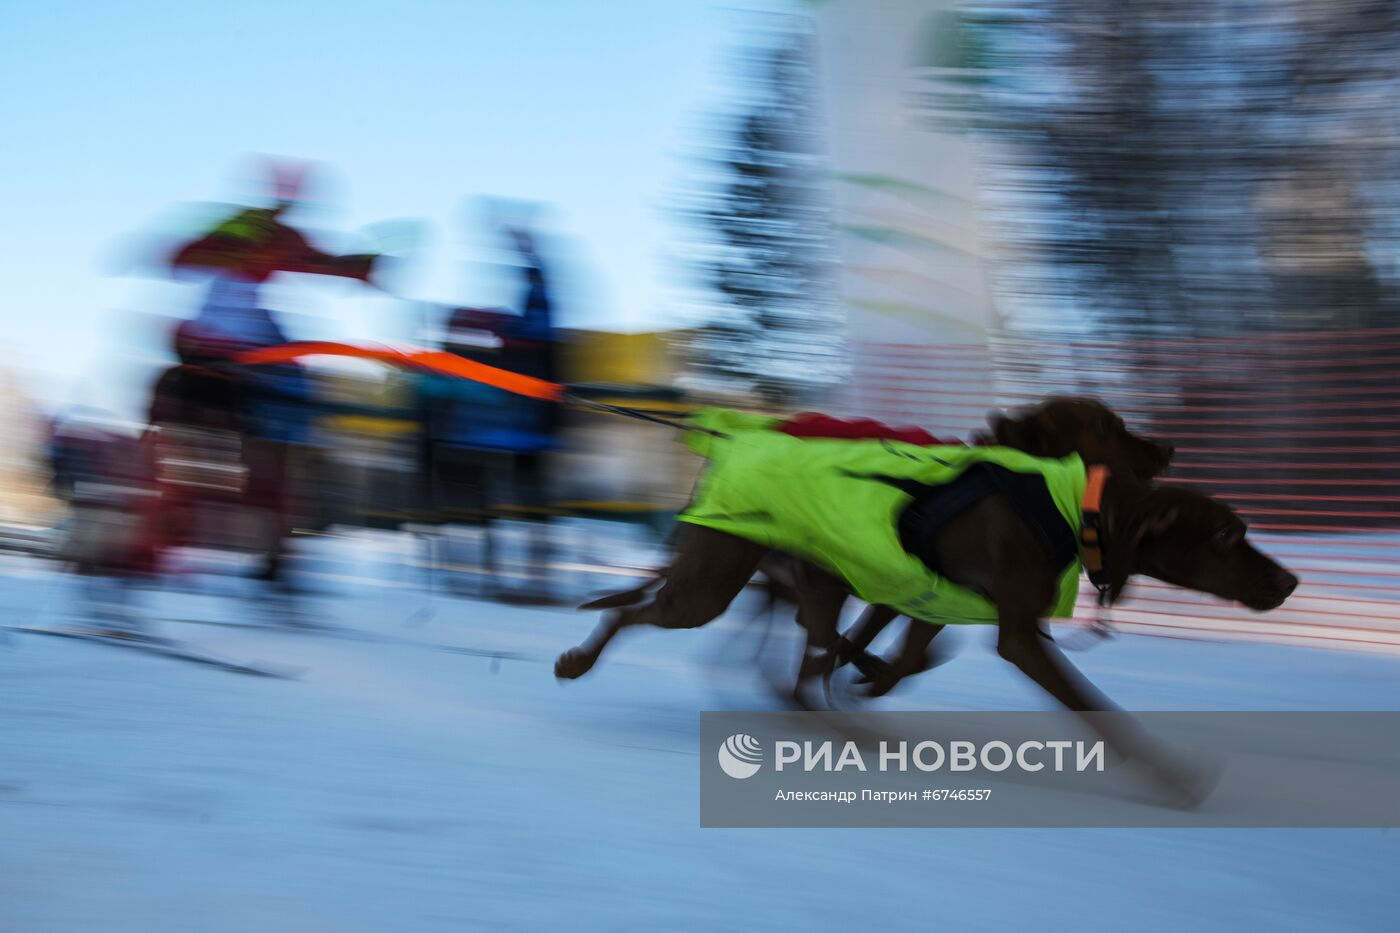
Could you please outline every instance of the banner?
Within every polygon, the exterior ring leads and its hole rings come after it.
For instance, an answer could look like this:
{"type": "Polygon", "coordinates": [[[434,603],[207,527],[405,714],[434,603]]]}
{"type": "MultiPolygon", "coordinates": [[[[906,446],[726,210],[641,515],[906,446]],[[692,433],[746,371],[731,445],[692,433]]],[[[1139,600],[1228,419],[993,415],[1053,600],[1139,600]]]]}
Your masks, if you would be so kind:
{"type": "Polygon", "coordinates": [[[1393,828],[1400,825],[1400,712],[1216,712],[1094,713],[1084,717],[1062,712],[706,713],[701,716],[700,754],[701,826],[712,827],[1165,827],[1393,828]]]}
{"type": "MultiPolygon", "coordinates": [[[[956,82],[964,56],[954,3],[937,0],[882,0],[876,12],[865,0],[830,0],[812,5],[819,39],[818,53],[841,266],[839,286],[852,340],[853,379],[840,405],[847,411],[952,430],[962,429],[968,412],[946,407],[928,394],[903,398],[862,394],[871,374],[889,361],[888,347],[983,344],[997,324],[988,273],[982,217],[978,202],[978,146],[971,137],[958,129],[956,82]]],[[[990,366],[970,359],[988,402],[993,400],[990,366]]]]}

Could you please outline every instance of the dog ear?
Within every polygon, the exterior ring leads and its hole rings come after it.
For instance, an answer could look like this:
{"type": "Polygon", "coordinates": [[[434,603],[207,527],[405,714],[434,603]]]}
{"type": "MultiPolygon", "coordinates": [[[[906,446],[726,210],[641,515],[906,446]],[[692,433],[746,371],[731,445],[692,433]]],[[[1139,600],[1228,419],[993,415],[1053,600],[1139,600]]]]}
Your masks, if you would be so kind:
{"type": "Polygon", "coordinates": [[[1043,415],[1039,412],[1020,418],[1015,418],[1005,415],[997,415],[988,420],[992,434],[998,446],[1010,447],[1032,455],[1044,456],[1048,455],[1045,432],[1041,423],[1043,415]]]}
{"type": "Polygon", "coordinates": [[[1142,543],[1149,538],[1163,534],[1176,522],[1181,512],[1178,504],[1158,498],[1155,502],[1149,498],[1130,531],[1124,534],[1110,536],[1107,543],[1106,560],[1112,575],[1107,600],[1108,605],[1114,604],[1121,596],[1130,578],[1137,570],[1137,556],[1142,543]]]}
{"type": "Polygon", "coordinates": [[[1180,509],[1178,504],[1167,502],[1153,504],[1146,510],[1136,531],[1136,536],[1139,542],[1147,538],[1159,536],[1169,530],[1179,517],[1180,509]]]}
{"type": "Polygon", "coordinates": [[[994,413],[988,415],[988,424],[992,441],[998,446],[1017,447],[1020,439],[1019,425],[1004,413],[994,413]]]}

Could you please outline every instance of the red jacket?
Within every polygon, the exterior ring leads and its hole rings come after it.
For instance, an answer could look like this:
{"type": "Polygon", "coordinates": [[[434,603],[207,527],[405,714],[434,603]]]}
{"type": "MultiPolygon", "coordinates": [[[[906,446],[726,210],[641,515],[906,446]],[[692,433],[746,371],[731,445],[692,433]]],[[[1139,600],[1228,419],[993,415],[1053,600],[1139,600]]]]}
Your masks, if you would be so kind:
{"type": "Polygon", "coordinates": [[[792,416],[779,423],[777,431],[800,438],[881,439],[894,440],[924,446],[964,446],[964,441],[941,439],[920,428],[912,426],[892,426],[870,419],[859,419],[845,420],[814,412],[804,412],[792,416]]]}

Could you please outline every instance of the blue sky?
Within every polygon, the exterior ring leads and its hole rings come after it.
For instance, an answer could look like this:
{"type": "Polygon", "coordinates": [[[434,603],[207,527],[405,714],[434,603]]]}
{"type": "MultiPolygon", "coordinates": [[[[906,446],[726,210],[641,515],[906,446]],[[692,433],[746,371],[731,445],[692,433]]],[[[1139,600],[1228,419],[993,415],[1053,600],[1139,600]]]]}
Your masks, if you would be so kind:
{"type": "MultiPolygon", "coordinates": [[[[110,361],[121,349],[152,342],[150,315],[189,314],[198,289],[165,281],[134,265],[142,233],[160,227],[180,203],[231,200],[246,190],[249,152],[319,160],[330,167],[323,207],[301,218],[309,227],[347,231],[390,218],[420,218],[430,223],[432,241],[399,285],[408,297],[460,302],[500,302],[503,294],[467,262],[481,246],[463,220],[467,198],[483,194],[548,202],[550,225],[560,233],[565,322],[636,330],[670,323],[668,290],[676,279],[666,207],[706,119],[721,103],[724,60],[744,20],[734,9],[696,0],[633,2],[542,0],[409,0],[393,3],[241,0],[233,4],[132,0],[116,3],[8,0],[0,27],[0,114],[0,197],[8,227],[0,257],[6,337],[0,357],[47,402],[101,401],[110,361]]],[[[345,284],[293,279],[269,297],[306,335],[402,337],[403,307],[345,284]]]]}

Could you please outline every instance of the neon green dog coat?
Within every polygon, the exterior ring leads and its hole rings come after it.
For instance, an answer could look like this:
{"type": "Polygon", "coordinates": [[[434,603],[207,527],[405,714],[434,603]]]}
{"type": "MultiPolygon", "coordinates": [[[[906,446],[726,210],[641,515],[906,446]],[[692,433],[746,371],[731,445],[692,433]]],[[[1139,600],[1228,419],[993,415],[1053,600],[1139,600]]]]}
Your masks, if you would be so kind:
{"type": "MultiPolygon", "coordinates": [[[[934,485],[950,482],[975,463],[989,462],[1016,472],[1041,475],[1057,509],[1072,529],[1079,529],[1086,470],[1077,454],[1061,459],[1041,459],[1004,447],[920,446],[899,441],[797,438],[772,430],[778,419],[722,409],[704,409],[691,415],[691,424],[728,435],[722,438],[692,430],[685,435],[687,445],[712,462],[700,480],[695,500],[679,520],[723,531],[814,562],[846,580],[856,594],[868,603],[889,606],[915,618],[958,623],[989,623],[997,621],[995,605],[977,593],[938,576],[900,544],[897,525],[901,512],[914,498],[884,478],[934,485]]],[[[1077,557],[1061,574],[1056,598],[1045,614],[1061,618],[1071,615],[1077,598],[1080,561],[1077,557]]]]}

